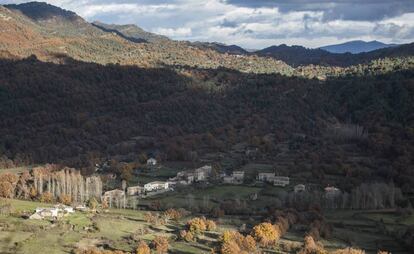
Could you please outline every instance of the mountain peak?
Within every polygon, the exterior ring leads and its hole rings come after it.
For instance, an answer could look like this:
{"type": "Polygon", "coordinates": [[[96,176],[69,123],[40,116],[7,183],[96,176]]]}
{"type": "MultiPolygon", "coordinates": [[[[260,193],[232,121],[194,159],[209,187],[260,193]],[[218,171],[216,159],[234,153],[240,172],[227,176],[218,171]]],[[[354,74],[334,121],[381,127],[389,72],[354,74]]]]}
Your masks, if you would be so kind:
{"type": "Polygon", "coordinates": [[[36,21],[48,20],[58,18],[72,21],[76,21],[82,18],[75,13],[44,2],[26,2],[28,3],[16,4],[10,4],[3,6],[11,10],[19,11],[26,16],[36,21]]]}

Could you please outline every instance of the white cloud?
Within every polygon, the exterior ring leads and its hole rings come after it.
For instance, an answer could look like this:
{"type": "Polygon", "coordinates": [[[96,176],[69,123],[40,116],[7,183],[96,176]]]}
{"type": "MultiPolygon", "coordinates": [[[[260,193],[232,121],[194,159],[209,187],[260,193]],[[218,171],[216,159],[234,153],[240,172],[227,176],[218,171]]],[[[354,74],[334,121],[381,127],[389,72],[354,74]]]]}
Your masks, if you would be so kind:
{"type": "Polygon", "coordinates": [[[192,35],[192,29],[190,28],[175,28],[177,29],[171,28],[157,28],[152,31],[155,33],[163,35],[170,37],[179,38],[187,37],[192,35]]]}

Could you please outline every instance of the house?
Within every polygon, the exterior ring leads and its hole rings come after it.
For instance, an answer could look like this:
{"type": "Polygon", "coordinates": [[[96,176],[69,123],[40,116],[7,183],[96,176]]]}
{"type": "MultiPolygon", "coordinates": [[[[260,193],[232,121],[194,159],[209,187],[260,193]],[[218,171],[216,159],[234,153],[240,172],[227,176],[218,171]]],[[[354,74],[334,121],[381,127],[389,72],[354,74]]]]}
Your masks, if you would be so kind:
{"type": "Polygon", "coordinates": [[[264,182],[273,182],[275,177],[275,173],[259,173],[257,177],[257,180],[264,182]]]}
{"type": "Polygon", "coordinates": [[[205,181],[206,181],[209,176],[211,175],[212,171],[212,166],[209,165],[205,165],[205,166],[198,168],[194,170],[194,179],[196,182],[205,181]]]}
{"type": "Polygon", "coordinates": [[[147,192],[155,191],[160,190],[165,190],[169,188],[168,182],[156,181],[152,182],[151,182],[144,185],[144,190],[147,192]]]}
{"type": "Polygon", "coordinates": [[[157,164],[157,160],[153,158],[149,158],[147,161],[147,166],[155,166],[157,164]]]}
{"type": "Polygon", "coordinates": [[[297,184],[299,185],[294,186],[294,192],[297,193],[304,192],[306,190],[306,186],[302,184],[297,184]]]}
{"type": "Polygon", "coordinates": [[[133,187],[128,187],[127,190],[127,194],[128,196],[132,196],[139,195],[144,193],[144,188],[141,186],[131,186],[133,187]]]}
{"type": "Polygon", "coordinates": [[[325,196],[328,198],[334,198],[341,194],[340,188],[339,190],[338,188],[331,186],[329,186],[324,189],[325,191],[325,196]]]}
{"type": "Polygon", "coordinates": [[[289,177],[281,176],[275,176],[273,180],[273,185],[276,186],[280,186],[284,187],[290,184],[290,179],[289,177]]]}

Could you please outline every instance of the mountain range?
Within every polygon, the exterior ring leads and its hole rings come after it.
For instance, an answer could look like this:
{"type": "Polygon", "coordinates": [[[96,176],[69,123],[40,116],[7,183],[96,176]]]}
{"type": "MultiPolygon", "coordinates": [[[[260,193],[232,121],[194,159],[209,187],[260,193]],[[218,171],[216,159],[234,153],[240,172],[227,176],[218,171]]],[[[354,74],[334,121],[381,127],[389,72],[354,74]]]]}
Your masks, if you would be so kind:
{"type": "Polygon", "coordinates": [[[59,62],[66,57],[84,61],[105,64],[109,63],[132,64],[145,67],[152,66],[196,66],[206,68],[217,68],[222,67],[246,72],[294,74],[294,67],[311,65],[347,67],[363,63],[367,63],[378,58],[414,55],[414,45],[410,44],[374,50],[374,51],[356,54],[343,54],[331,53],[322,49],[309,49],[299,46],[274,46],[254,52],[248,52],[239,46],[214,43],[175,41],[163,36],[147,32],[135,25],[112,25],[99,22],[89,23],[75,13],[45,3],[29,2],[31,3],[6,5],[0,7],[0,29],[3,33],[0,39],[0,49],[1,55],[16,58],[27,57],[33,54],[42,60],[59,62]]]}
{"type": "Polygon", "coordinates": [[[331,53],[350,53],[355,54],[373,51],[375,50],[398,46],[395,44],[386,44],[378,41],[374,41],[366,42],[361,40],[357,40],[355,41],[351,41],[339,44],[325,46],[319,48],[325,50],[331,53]]]}

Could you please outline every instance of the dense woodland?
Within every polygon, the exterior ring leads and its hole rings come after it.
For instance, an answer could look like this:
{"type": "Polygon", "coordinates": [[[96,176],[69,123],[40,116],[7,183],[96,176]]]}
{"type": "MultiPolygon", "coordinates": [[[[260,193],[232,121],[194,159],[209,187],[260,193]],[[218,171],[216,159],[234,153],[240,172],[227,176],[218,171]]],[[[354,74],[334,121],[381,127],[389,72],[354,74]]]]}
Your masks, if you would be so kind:
{"type": "Polygon", "coordinates": [[[1,137],[0,150],[2,167],[54,162],[84,168],[85,172],[91,172],[95,162],[117,155],[128,155],[132,160],[142,153],[155,151],[165,160],[194,160],[194,154],[202,155],[205,150],[226,152],[235,144],[245,142],[260,149],[261,153],[270,158],[278,154],[277,143],[290,142],[290,147],[298,156],[296,170],[310,171],[318,178],[323,179],[325,174],[330,174],[375,179],[392,179],[406,193],[412,193],[414,140],[413,124],[414,116],[413,100],[414,88],[412,71],[401,71],[378,76],[342,77],[324,81],[276,75],[244,74],[226,69],[206,70],[183,67],[179,69],[145,69],[129,66],[109,65],[105,66],[71,61],[63,65],[40,62],[34,57],[16,61],[3,60],[0,65],[0,133],[1,137]],[[342,148],[347,146],[369,159],[347,163],[349,152],[342,148]],[[152,142],[137,142],[137,137],[153,137],[152,142]]]}

